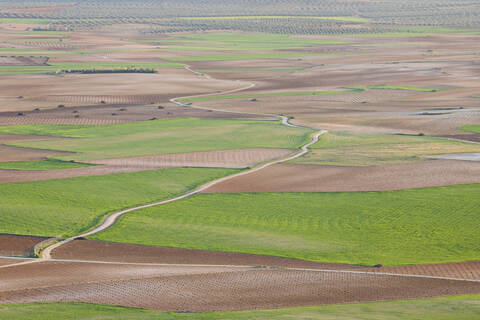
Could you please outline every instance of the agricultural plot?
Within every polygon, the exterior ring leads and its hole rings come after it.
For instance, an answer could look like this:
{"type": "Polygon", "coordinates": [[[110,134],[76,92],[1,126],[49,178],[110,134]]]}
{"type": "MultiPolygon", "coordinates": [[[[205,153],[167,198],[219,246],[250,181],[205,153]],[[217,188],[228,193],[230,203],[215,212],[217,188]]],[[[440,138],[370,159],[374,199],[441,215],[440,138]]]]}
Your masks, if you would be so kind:
{"type": "Polygon", "coordinates": [[[374,265],[380,263],[386,265],[396,265],[473,260],[478,257],[478,233],[475,226],[478,218],[479,184],[470,185],[367,193],[335,193],[219,194],[201,195],[157,208],[144,209],[133,215],[122,217],[115,227],[91,237],[95,239],[130,243],[271,255],[318,261],[357,264],[374,265]]]}
{"type": "Polygon", "coordinates": [[[334,316],[346,320],[352,320],[360,318],[395,320],[422,317],[422,319],[443,320],[449,320],[453,318],[461,320],[469,320],[474,319],[478,312],[477,302],[480,298],[478,294],[461,296],[390,302],[364,303],[315,307],[292,308],[288,309],[207,313],[199,314],[178,313],[174,314],[165,312],[110,306],[79,303],[48,303],[8,305],[0,308],[0,315],[21,320],[62,320],[67,315],[74,315],[79,320],[86,320],[95,317],[121,317],[126,320],[148,319],[165,320],[216,319],[248,320],[284,319],[288,317],[301,317],[307,319],[329,320],[334,316]]]}
{"type": "Polygon", "coordinates": [[[183,119],[160,120],[108,126],[71,126],[37,125],[0,127],[0,132],[5,133],[45,135],[76,138],[44,141],[24,142],[13,143],[17,146],[56,150],[76,152],[67,156],[54,157],[61,160],[90,160],[155,155],[171,153],[178,153],[249,148],[296,148],[308,139],[311,130],[298,128],[289,128],[276,121],[255,121],[204,119],[187,118],[183,119]]]}
{"type": "Polygon", "coordinates": [[[374,166],[390,164],[394,164],[426,160],[425,156],[438,154],[457,153],[474,153],[480,151],[480,146],[470,143],[437,138],[414,136],[390,135],[358,135],[342,132],[330,133],[323,136],[319,142],[312,147],[312,152],[299,159],[294,160],[293,163],[302,164],[332,165],[339,166],[374,166]]]}
{"type": "Polygon", "coordinates": [[[169,198],[187,191],[210,180],[226,175],[234,171],[226,169],[190,169],[184,168],[100,176],[32,182],[0,184],[0,192],[2,196],[0,210],[0,233],[37,235],[42,236],[73,235],[91,228],[101,221],[107,213],[127,207],[169,198]]]}

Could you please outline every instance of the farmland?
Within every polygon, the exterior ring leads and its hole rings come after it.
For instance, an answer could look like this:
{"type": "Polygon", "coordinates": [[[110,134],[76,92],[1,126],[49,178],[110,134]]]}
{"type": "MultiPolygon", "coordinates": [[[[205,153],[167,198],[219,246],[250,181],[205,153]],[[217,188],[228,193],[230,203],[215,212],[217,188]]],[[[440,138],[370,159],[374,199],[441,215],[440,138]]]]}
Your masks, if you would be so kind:
{"type": "Polygon", "coordinates": [[[168,198],[191,189],[213,178],[222,176],[233,172],[225,169],[169,169],[165,170],[77,178],[18,183],[0,184],[0,188],[2,196],[2,205],[0,209],[0,219],[1,223],[0,232],[12,234],[24,234],[44,236],[71,235],[90,228],[98,223],[109,212],[138,204],[151,202],[168,198]]]}
{"type": "Polygon", "coordinates": [[[387,265],[414,264],[471,260],[476,258],[478,238],[476,234],[475,222],[477,215],[479,185],[460,186],[373,193],[337,193],[315,194],[310,193],[203,195],[161,207],[142,210],[134,215],[123,217],[115,227],[97,235],[94,239],[153,245],[222,251],[229,251],[281,256],[309,260],[368,265],[380,263],[387,265]],[[452,212],[456,212],[456,217],[452,220],[452,212]],[[433,224],[436,229],[428,231],[433,224]],[[159,229],[160,233],[152,232],[159,229]]]}
{"type": "Polygon", "coordinates": [[[10,305],[6,307],[0,307],[0,315],[17,319],[48,320],[62,319],[66,316],[73,315],[79,320],[89,320],[95,317],[121,317],[126,320],[147,319],[169,320],[178,319],[230,319],[234,320],[253,319],[257,320],[274,319],[285,319],[285,317],[301,317],[305,319],[330,319],[334,316],[345,320],[356,319],[360,316],[372,319],[386,319],[390,320],[415,318],[420,316],[424,319],[444,320],[453,318],[469,320],[474,319],[479,310],[475,307],[478,295],[469,295],[456,297],[427,299],[412,301],[384,302],[374,303],[300,308],[241,312],[224,312],[196,314],[175,314],[164,312],[99,305],[94,305],[78,303],[66,303],[30,304],[10,305]],[[47,313],[49,318],[44,318],[47,313]]]}
{"type": "Polygon", "coordinates": [[[325,135],[318,143],[313,146],[313,151],[304,157],[293,161],[294,163],[303,164],[332,165],[355,166],[365,166],[380,165],[402,163],[426,160],[425,156],[430,155],[449,153],[472,153],[480,151],[480,146],[470,143],[427,137],[392,135],[353,135],[348,133],[336,132],[336,133],[325,135]],[[390,148],[386,146],[394,146],[394,148],[390,148]]]}
{"type": "Polygon", "coordinates": [[[0,0],[0,319],[114,319],[476,319],[480,291],[479,204],[480,169],[480,7],[477,0],[376,1],[352,0],[222,0],[22,1],[0,0]]]}
{"type": "Polygon", "coordinates": [[[296,148],[306,140],[311,130],[287,128],[278,123],[272,122],[261,122],[233,120],[193,119],[185,119],[161,120],[118,125],[102,126],[66,126],[44,125],[11,126],[0,128],[0,132],[20,134],[28,134],[78,138],[15,143],[16,146],[75,152],[76,153],[57,157],[62,160],[88,160],[127,157],[142,156],[161,154],[249,148],[296,148]],[[253,139],[254,136],[261,136],[262,139],[253,139]],[[171,141],[177,141],[177,143],[168,143],[171,141]],[[215,136],[215,143],[211,142],[215,136]]]}

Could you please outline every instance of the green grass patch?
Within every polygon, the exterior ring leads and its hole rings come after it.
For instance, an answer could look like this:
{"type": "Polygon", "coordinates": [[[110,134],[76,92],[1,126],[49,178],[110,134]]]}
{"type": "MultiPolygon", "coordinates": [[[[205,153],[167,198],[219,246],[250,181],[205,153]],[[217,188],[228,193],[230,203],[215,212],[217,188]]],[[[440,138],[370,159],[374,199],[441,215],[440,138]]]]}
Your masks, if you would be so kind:
{"type": "Polygon", "coordinates": [[[0,127],[1,133],[44,135],[78,138],[76,139],[64,139],[28,141],[16,142],[11,145],[44,149],[69,151],[77,153],[58,156],[54,159],[77,161],[112,158],[142,156],[175,153],[221,150],[252,148],[296,148],[308,140],[311,130],[283,126],[279,121],[257,121],[183,118],[179,119],[158,120],[124,124],[100,126],[52,125],[25,125],[0,127]]]}
{"type": "Polygon", "coordinates": [[[83,167],[92,166],[91,164],[80,163],[76,162],[64,161],[52,159],[37,161],[24,161],[4,162],[0,162],[0,169],[17,170],[47,170],[66,169],[79,168],[83,167]]]}
{"type": "Polygon", "coordinates": [[[480,152],[480,145],[446,139],[421,136],[381,135],[355,134],[344,132],[330,132],[321,136],[319,141],[312,146],[312,151],[304,156],[291,162],[302,164],[332,165],[347,166],[367,166],[393,164],[427,160],[422,156],[453,153],[471,153],[480,152]]]}
{"type": "Polygon", "coordinates": [[[285,92],[275,92],[269,93],[249,94],[229,95],[211,96],[207,96],[179,99],[179,101],[187,102],[194,101],[203,101],[210,100],[227,99],[250,98],[270,97],[281,96],[288,96],[311,95],[329,95],[342,94],[354,92],[362,92],[364,89],[354,89],[352,90],[325,91],[307,91],[285,92]]]}
{"type": "Polygon", "coordinates": [[[468,126],[464,126],[460,127],[460,129],[476,133],[480,133],[480,125],[466,125],[468,126]]]}
{"type": "Polygon", "coordinates": [[[102,240],[140,244],[279,256],[317,261],[369,265],[381,264],[392,265],[421,264],[473,260],[478,260],[480,254],[478,224],[480,216],[480,184],[379,192],[333,193],[268,193],[246,194],[203,194],[155,208],[150,208],[122,217],[114,227],[90,238],[102,240]]]}
{"type": "Polygon", "coordinates": [[[145,320],[262,320],[290,320],[294,319],[313,320],[356,320],[360,319],[379,320],[472,320],[477,319],[480,312],[480,295],[461,295],[463,296],[383,302],[320,306],[269,310],[236,311],[205,313],[176,313],[105,305],[78,303],[37,303],[8,305],[0,306],[0,318],[16,320],[62,320],[66,319],[85,320],[111,319],[134,320],[140,319],[145,320]]]}
{"type": "Polygon", "coordinates": [[[347,87],[349,88],[360,89],[375,89],[396,90],[405,90],[409,91],[430,92],[436,92],[440,89],[413,86],[393,85],[381,84],[379,85],[358,86],[347,87]]]}
{"type": "Polygon", "coordinates": [[[0,23],[9,24],[47,24],[53,22],[52,20],[47,19],[27,18],[0,18],[0,23]]]}
{"type": "Polygon", "coordinates": [[[22,234],[42,236],[53,236],[57,235],[70,236],[87,230],[98,224],[107,213],[116,211],[121,209],[165,199],[184,193],[199,185],[234,172],[234,170],[222,169],[179,168],[162,170],[64,179],[30,182],[0,184],[0,233],[22,234]]]}

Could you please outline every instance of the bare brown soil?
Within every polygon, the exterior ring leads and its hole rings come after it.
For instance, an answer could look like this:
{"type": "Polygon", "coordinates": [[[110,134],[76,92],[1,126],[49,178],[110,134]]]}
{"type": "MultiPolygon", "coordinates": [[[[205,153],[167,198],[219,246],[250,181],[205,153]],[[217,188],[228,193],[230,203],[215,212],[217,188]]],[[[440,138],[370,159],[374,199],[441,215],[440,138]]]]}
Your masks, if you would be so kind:
{"type": "Polygon", "coordinates": [[[48,61],[48,57],[34,57],[12,56],[0,56],[0,66],[31,66],[44,65],[48,61]]]}
{"type": "Polygon", "coordinates": [[[11,256],[29,256],[33,247],[38,243],[46,239],[45,237],[24,236],[16,235],[0,234],[0,255],[11,256]]]}
{"type": "Polygon", "coordinates": [[[203,192],[208,193],[264,192],[344,192],[394,190],[462,184],[480,183],[480,163],[461,161],[450,161],[436,160],[412,163],[371,167],[347,167],[283,164],[278,164],[257,172],[232,179],[215,185],[203,192]]]}
{"type": "Polygon", "coordinates": [[[20,266],[3,269],[0,275],[0,304],[31,302],[43,302],[66,301],[96,303],[175,311],[212,311],[286,307],[340,303],[418,298],[462,294],[480,293],[480,283],[470,282],[382,275],[337,272],[244,268],[197,267],[193,269],[183,266],[138,266],[106,265],[82,263],[48,262],[20,266]]]}
{"type": "Polygon", "coordinates": [[[57,97],[58,102],[68,106],[77,105],[72,97],[79,96],[85,96],[86,101],[96,105],[101,104],[101,97],[117,97],[114,99],[128,101],[129,97],[135,96],[155,98],[154,102],[167,101],[174,97],[212,92],[240,87],[246,84],[241,82],[210,79],[198,76],[184,69],[160,69],[158,74],[103,74],[85,75],[73,74],[61,76],[51,75],[34,75],[0,76],[0,86],[2,90],[0,94],[0,111],[23,111],[32,110],[36,107],[41,108],[53,108],[57,106],[56,101],[49,101],[57,97]],[[71,103],[65,103],[66,97],[73,99],[71,103]],[[20,100],[18,96],[26,97],[20,100]],[[125,95],[127,98],[120,98],[125,95]]]}
{"type": "Polygon", "coordinates": [[[0,267],[3,266],[15,264],[21,262],[23,262],[23,260],[20,261],[16,259],[12,259],[0,257],[0,267]]]}
{"type": "Polygon", "coordinates": [[[223,252],[152,246],[138,245],[90,240],[76,240],[54,250],[53,257],[59,259],[76,259],[96,261],[100,260],[104,261],[127,262],[150,263],[181,264],[214,265],[266,266],[321,269],[344,270],[366,268],[362,266],[316,262],[279,257],[237,253],[223,252]]]}
{"type": "Polygon", "coordinates": [[[0,113],[0,125],[42,124],[50,124],[97,125],[101,125],[125,123],[139,121],[145,121],[153,119],[163,119],[187,117],[212,118],[227,119],[231,118],[238,119],[255,119],[276,120],[276,117],[263,116],[226,112],[222,112],[182,107],[176,106],[169,102],[160,102],[160,103],[141,105],[111,105],[107,104],[99,106],[82,106],[71,108],[58,108],[59,103],[54,109],[24,111],[22,115],[19,115],[15,112],[6,112],[0,113]]]}

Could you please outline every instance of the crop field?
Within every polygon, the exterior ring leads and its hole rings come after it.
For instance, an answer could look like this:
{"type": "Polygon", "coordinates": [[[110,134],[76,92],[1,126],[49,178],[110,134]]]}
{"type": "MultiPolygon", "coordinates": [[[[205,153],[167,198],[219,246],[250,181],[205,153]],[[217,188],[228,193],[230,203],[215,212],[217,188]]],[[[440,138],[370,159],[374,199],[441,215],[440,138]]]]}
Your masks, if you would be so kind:
{"type": "Polygon", "coordinates": [[[130,308],[79,303],[53,303],[9,305],[4,307],[0,307],[0,315],[21,320],[25,319],[40,320],[60,320],[70,315],[74,315],[79,320],[89,320],[94,318],[121,317],[126,320],[149,319],[161,320],[222,319],[242,320],[247,319],[259,320],[274,319],[283,319],[297,317],[307,319],[330,320],[334,316],[343,320],[352,320],[360,317],[378,320],[414,319],[420,317],[426,320],[449,320],[453,318],[461,320],[470,320],[475,318],[479,311],[476,305],[480,295],[467,295],[463,296],[390,302],[364,303],[356,304],[271,310],[234,312],[224,312],[191,314],[171,313],[130,308]]]}
{"type": "Polygon", "coordinates": [[[185,168],[99,176],[31,182],[0,184],[0,191],[2,195],[2,204],[0,208],[0,233],[37,235],[41,236],[72,235],[96,225],[107,213],[137,204],[146,203],[168,198],[191,189],[214,178],[223,176],[233,171],[225,169],[189,169],[185,168]]]}
{"type": "Polygon", "coordinates": [[[0,0],[0,319],[301,319],[477,319],[480,289],[480,99],[480,5],[477,0],[342,0],[161,0],[87,0],[0,0]]]}
{"type": "Polygon", "coordinates": [[[76,152],[67,156],[58,156],[59,160],[87,160],[141,156],[171,153],[177,153],[250,148],[296,148],[307,140],[311,131],[307,129],[288,128],[276,122],[271,122],[232,120],[200,119],[182,119],[162,120],[105,126],[76,126],[34,125],[1,127],[0,132],[5,133],[43,135],[75,138],[77,139],[65,139],[14,143],[15,145],[25,147],[29,146],[35,148],[76,152]],[[261,139],[252,139],[255,137],[261,137],[261,139]]]}
{"type": "Polygon", "coordinates": [[[312,147],[312,152],[301,158],[294,160],[293,163],[304,164],[331,165],[342,166],[369,166],[404,163],[415,161],[422,161],[426,160],[425,156],[438,154],[455,153],[471,153],[480,152],[480,146],[466,142],[454,141],[443,139],[427,137],[392,135],[353,135],[349,133],[335,132],[337,133],[330,133],[322,137],[320,141],[312,147]]]}
{"type": "Polygon", "coordinates": [[[473,260],[478,256],[478,234],[475,227],[478,216],[478,184],[471,185],[370,193],[315,193],[202,195],[158,208],[145,209],[133,215],[123,217],[113,228],[94,236],[95,239],[141,244],[273,255],[309,260],[368,265],[379,264],[392,265],[428,263],[473,260]]]}
{"type": "Polygon", "coordinates": [[[88,166],[90,164],[86,164],[74,162],[69,162],[57,160],[49,159],[51,160],[33,161],[18,161],[4,162],[0,162],[0,169],[17,170],[46,170],[59,169],[78,168],[88,166]]]}

